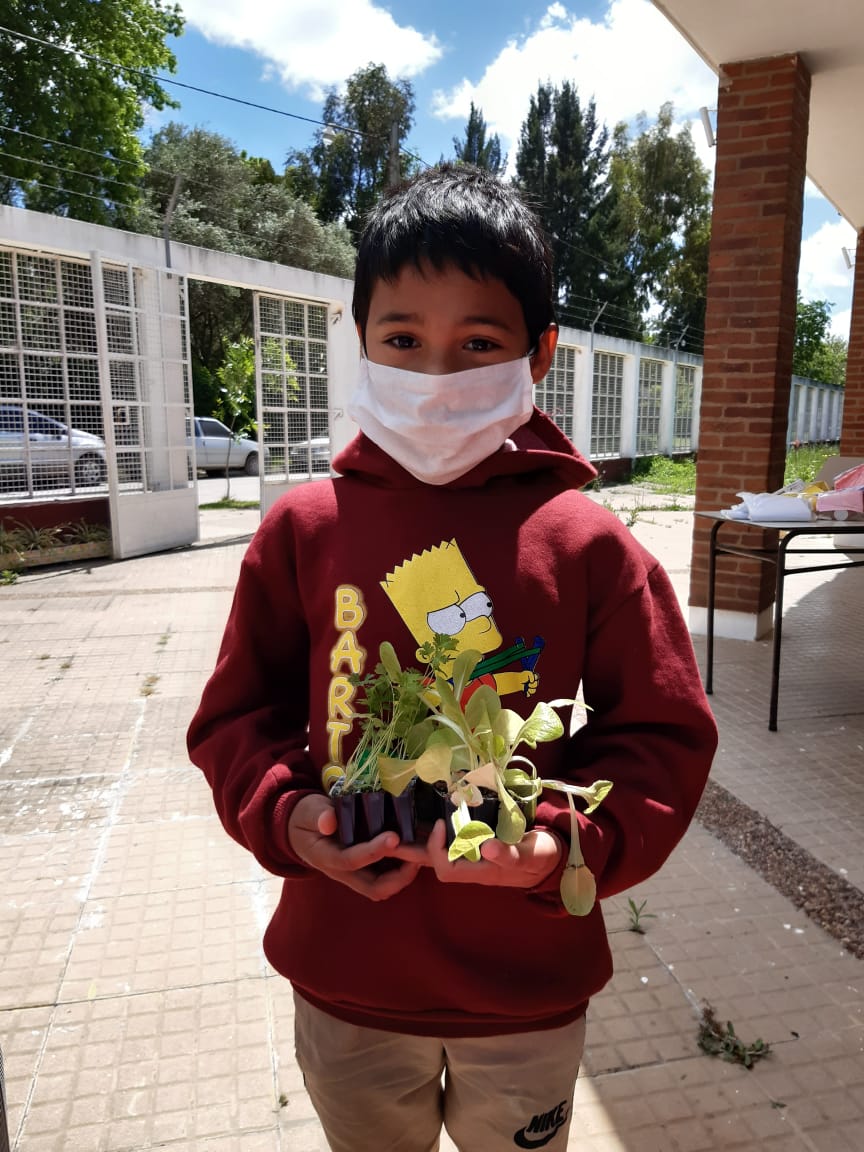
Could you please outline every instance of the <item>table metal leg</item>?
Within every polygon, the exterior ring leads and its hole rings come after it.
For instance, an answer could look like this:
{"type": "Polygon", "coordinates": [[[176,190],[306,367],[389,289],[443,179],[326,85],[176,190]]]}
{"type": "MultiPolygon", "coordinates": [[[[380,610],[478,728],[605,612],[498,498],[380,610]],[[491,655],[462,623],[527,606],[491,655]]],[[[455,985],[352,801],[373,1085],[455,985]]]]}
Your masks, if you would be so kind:
{"type": "Polygon", "coordinates": [[[707,618],[706,637],[706,671],[705,688],[706,694],[712,694],[713,690],[714,629],[714,622],[716,587],[716,579],[717,535],[722,522],[718,520],[712,527],[710,536],[709,557],[707,618]]]}
{"type": "Polygon", "coordinates": [[[791,537],[783,537],[778,544],[776,559],[776,573],[772,662],[769,714],[769,731],[777,732],[777,722],[782,635],[784,586],[786,566],[786,548],[791,537]]]}

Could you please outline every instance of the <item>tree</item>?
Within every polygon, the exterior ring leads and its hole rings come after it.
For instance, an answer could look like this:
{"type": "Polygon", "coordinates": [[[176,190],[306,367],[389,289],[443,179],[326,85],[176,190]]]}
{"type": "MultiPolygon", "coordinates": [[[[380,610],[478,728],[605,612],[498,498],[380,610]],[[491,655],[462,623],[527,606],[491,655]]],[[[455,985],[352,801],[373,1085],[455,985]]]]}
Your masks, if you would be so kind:
{"type": "Polygon", "coordinates": [[[623,249],[617,190],[608,180],[609,162],[608,131],[598,120],[593,99],[584,108],[575,87],[566,81],[560,89],[542,83],[530,101],[529,112],[521,128],[516,162],[517,182],[537,207],[550,236],[555,262],[555,287],[563,319],[586,328],[604,306],[596,328],[624,336],[636,336],[642,331],[630,274],[623,249]]]}
{"type": "Polygon", "coordinates": [[[687,347],[702,347],[711,211],[710,175],[696,154],[689,126],[674,132],[672,103],[663,103],[655,123],[647,128],[644,117],[640,118],[639,133],[631,142],[625,125],[616,127],[609,176],[617,191],[619,209],[618,220],[639,308],[644,313],[653,307],[660,307],[659,339],[672,344],[688,334],[687,347]]]}
{"type": "MultiPolygon", "coordinates": [[[[224,361],[215,373],[219,386],[219,400],[216,414],[228,427],[233,434],[240,434],[250,430],[255,426],[255,362],[254,340],[246,335],[226,345],[224,361]]],[[[225,471],[226,487],[225,499],[230,500],[230,458],[231,440],[226,441],[225,471]]]]}
{"type": "Polygon", "coordinates": [[[468,164],[487,170],[496,175],[503,174],[507,160],[506,154],[502,159],[500,140],[496,133],[487,139],[487,126],[481,109],[476,108],[472,101],[463,141],[457,137],[453,138],[454,155],[457,162],[468,164]]]}
{"type": "Polygon", "coordinates": [[[793,374],[831,384],[845,384],[847,345],[842,338],[829,334],[832,304],[825,300],[804,301],[799,291],[797,299],[796,329],[793,356],[793,374]]]}
{"type": "MultiPolygon", "coordinates": [[[[314,206],[319,219],[326,223],[343,221],[354,236],[358,235],[364,217],[387,183],[391,149],[391,128],[396,124],[400,143],[412,128],[415,102],[412,86],[407,80],[390,81],[384,65],[370,64],[353,74],[347,81],[343,95],[331,88],[325,100],[321,118],[328,127],[317,130],[313,145],[306,151],[292,151],[287,158],[285,175],[288,186],[314,206]]],[[[408,175],[413,170],[409,158],[400,151],[397,159],[400,177],[408,175]]]]}
{"type": "MultiPolygon", "coordinates": [[[[159,236],[178,173],[183,180],[170,225],[170,235],[175,240],[344,277],[352,276],[355,254],[348,232],[341,224],[322,225],[309,205],[299,198],[265,160],[243,155],[229,139],[206,130],[170,123],[154,135],[143,157],[148,166],[143,182],[144,198],[126,226],[159,236]]],[[[192,280],[189,285],[190,338],[193,360],[193,376],[199,415],[213,411],[213,375],[223,362],[225,346],[238,342],[252,327],[251,293],[242,289],[192,280]]]]}
{"type": "Polygon", "coordinates": [[[0,33],[0,150],[11,155],[3,158],[0,198],[4,202],[100,222],[113,222],[119,206],[137,199],[137,179],[143,171],[142,146],[138,138],[148,107],[157,110],[174,105],[158,81],[146,73],[174,69],[175,59],[164,39],[179,35],[184,23],[178,7],[159,0],[6,0],[2,23],[28,39],[0,33]]]}

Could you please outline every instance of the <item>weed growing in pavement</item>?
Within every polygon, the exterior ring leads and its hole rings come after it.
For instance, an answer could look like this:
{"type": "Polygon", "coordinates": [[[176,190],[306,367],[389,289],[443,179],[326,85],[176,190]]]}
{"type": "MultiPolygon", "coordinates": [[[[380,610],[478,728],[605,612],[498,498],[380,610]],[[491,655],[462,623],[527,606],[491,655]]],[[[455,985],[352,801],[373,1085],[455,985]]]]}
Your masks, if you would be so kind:
{"type": "Polygon", "coordinates": [[[151,696],[155,691],[155,687],[161,677],[155,674],[148,674],[145,678],[140,691],[140,695],[146,697],[151,696]]]}
{"type": "Polygon", "coordinates": [[[256,509],[260,508],[260,501],[252,500],[223,499],[218,501],[201,504],[199,510],[223,510],[256,509]]]}
{"type": "Polygon", "coordinates": [[[771,1051],[770,1045],[759,1038],[751,1043],[746,1043],[738,1037],[731,1021],[727,1021],[725,1028],[717,1019],[715,1010],[708,1002],[703,1002],[701,1013],[697,1042],[699,1047],[708,1054],[718,1056],[726,1061],[740,1064],[749,1070],[759,1060],[769,1055],[771,1051]]]}
{"type": "Polygon", "coordinates": [[[157,641],[157,647],[164,648],[167,644],[170,638],[171,632],[170,628],[160,636],[157,641]]]}
{"type": "Polygon", "coordinates": [[[19,577],[18,572],[12,569],[5,569],[0,572],[0,585],[13,585],[18,581],[19,577]]]}
{"type": "Polygon", "coordinates": [[[656,914],[645,911],[647,903],[647,899],[643,900],[638,906],[632,898],[628,898],[628,907],[630,919],[629,930],[641,934],[645,934],[645,928],[641,922],[648,918],[656,918],[656,914]]]}

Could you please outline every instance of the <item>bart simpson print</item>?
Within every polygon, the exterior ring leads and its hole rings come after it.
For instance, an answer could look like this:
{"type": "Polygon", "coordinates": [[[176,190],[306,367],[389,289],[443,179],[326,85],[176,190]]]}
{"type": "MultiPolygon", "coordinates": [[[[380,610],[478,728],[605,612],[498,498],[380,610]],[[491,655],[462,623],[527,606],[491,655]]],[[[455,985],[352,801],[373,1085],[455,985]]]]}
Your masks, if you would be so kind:
{"type": "Polygon", "coordinates": [[[473,649],[488,655],[477,667],[467,695],[484,683],[495,688],[499,695],[518,693],[530,696],[536,692],[539,679],[534,667],[545,641],[537,636],[529,649],[520,637],[512,647],[499,651],[503,639],[493,620],[493,602],[486,589],[476,580],[456,541],[452,539],[433,546],[399,565],[380,582],[382,587],[419,646],[431,641],[435,633],[453,636],[460,650],[473,649]],[[518,670],[507,670],[507,665],[519,664],[518,670]]]}

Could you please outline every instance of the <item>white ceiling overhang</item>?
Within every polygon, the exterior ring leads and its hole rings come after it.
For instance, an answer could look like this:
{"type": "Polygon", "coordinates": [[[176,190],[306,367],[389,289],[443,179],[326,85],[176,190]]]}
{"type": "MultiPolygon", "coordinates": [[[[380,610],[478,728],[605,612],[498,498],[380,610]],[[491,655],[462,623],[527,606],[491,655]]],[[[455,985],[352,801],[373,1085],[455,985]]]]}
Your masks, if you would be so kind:
{"type": "Polygon", "coordinates": [[[864,0],[697,0],[653,0],[657,8],[674,24],[716,74],[727,63],[792,54],[800,54],[812,76],[807,163],[807,173],[818,188],[856,230],[864,229],[864,0]]]}

